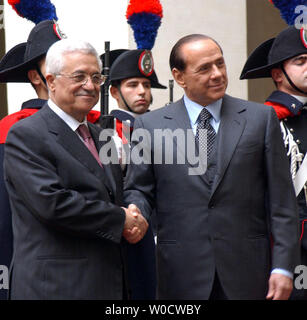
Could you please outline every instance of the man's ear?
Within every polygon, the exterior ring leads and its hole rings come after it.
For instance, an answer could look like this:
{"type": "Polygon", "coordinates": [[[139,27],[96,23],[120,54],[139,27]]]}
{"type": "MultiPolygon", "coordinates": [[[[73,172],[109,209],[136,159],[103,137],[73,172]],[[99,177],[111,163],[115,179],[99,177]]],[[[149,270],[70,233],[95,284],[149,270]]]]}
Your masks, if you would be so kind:
{"type": "Polygon", "coordinates": [[[173,68],[172,71],[173,78],[174,78],[177,84],[183,88],[187,87],[186,86],[184,78],[184,73],[176,68],[173,68]]]}
{"type": "Polygon", "coordinates": [[[120,98],[119,95],[118,88],[114,86],[111,86],[110,88],[110,92],[113,98],[117,100],[120,98]]]}
{"type": "Polygon", "coordinates": [[[48,89],[49,87],[50,92],[54,92],[56,84],[55,85],[56,76],[52,74],[48,73],[49,74],[46,74],[45,78],[47,83],[48,89]]]}
{"type": "Polygon", "coordinates": [[[32,84],[37,86],[38,85],[40,84],[42,80],[41,79],[38,73],[35,69],[30,69],[32,70],[29,70],[27,74],[29,79],[32,84]]]}
{"type": "Polygon", "coordinates": [[[283,80],[283,73],[281,69],[282,68],[273,68],[271,71],[271,76],[274,82],[278,84],[279,83],[283,80]]]}

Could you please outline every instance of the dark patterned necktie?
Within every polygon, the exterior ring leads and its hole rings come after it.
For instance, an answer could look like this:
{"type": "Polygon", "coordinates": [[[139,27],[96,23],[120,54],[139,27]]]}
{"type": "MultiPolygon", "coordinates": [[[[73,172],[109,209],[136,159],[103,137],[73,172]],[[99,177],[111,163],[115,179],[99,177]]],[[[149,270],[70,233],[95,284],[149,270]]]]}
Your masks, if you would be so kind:
{"type": "Polygon", "coordinates": [[[100,166],[102,167],[101,161],[100,161],[98,153],[95,145],[88,128],[85,124],[81,124],[77,129],[77,131],[82,138],[84,142],[84,143],[89,150],[97,161],[100,166]]]}
{"type": "Polygon", "coordinates": [[[211,113],[205,108],[203,108],[203,109],[199,115],[198,119],[198,123],[196,133],[196,140],[198,141],[200,150],[201,149],[207,153],[207,158],[209,161],[213,149],[216,136],[215,130],[213,128],[210,123],[210,121],[212,117],[211,113]],[[206,130],[207,134],[205,135],[204,131],[201,135],[200,133],[200,129],[206,130]]]}

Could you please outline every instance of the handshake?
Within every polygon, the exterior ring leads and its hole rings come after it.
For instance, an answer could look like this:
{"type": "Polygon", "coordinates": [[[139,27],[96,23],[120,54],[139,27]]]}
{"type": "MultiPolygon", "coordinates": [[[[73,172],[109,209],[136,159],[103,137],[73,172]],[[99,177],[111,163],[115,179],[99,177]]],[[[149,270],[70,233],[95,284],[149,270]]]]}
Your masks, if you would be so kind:
{"type": "Polygon", "coordinates": [[[142,214],[137,206],[133,204],[129,204],[128,208],[122,208],[125,210],[126,218],[124,226],[123,235],[124,238],[130,243],[134,244],[140,241],[144,236],[148,228],[148,223],[142,214]]]}

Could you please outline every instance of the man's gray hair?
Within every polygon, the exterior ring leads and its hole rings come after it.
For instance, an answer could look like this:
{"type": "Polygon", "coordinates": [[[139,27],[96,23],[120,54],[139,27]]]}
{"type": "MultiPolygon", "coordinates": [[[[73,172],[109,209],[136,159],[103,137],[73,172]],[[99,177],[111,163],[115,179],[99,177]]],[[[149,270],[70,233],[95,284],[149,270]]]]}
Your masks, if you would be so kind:
{"type": "Polygon", "coordinates": [[[49,49],[46,56],[46,73],[59,74],[62,70],[64,66],[63,63],[63,59],[64,55],[71,53],[79,52],[92,55],[96,57],[99,67],[101,72],[102,68],[102,63],[98,54],[95,48],[89,43],[85,41],[73,39],[62,39],[62,40],[55,42],[49,49]]]}

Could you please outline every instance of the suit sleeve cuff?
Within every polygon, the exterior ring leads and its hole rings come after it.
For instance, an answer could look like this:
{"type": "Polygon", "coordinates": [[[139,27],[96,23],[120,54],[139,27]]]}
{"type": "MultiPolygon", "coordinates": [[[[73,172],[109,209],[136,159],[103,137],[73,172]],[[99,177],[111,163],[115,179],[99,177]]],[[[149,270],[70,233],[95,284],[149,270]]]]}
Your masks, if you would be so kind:
{"type": "Polygon", "coordinates": [[[292,279],[293,279],[293,273],[288,271],[284,269],[278,268],[276,268],[272,270],[271,274],[274,273],[276,273],[284,275],[292,279]]]}

